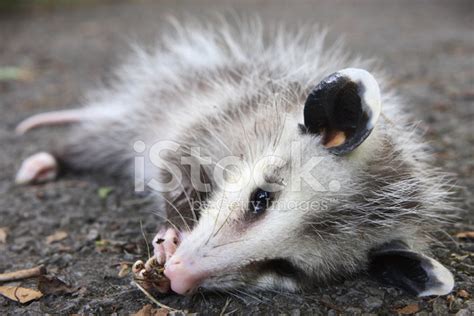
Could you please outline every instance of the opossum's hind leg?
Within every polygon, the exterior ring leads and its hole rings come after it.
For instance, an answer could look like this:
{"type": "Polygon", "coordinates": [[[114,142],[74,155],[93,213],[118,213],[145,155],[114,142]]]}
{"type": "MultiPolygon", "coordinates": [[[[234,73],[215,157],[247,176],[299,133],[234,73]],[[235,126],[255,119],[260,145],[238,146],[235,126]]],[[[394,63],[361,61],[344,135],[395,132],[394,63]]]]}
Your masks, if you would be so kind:
{"type": "Polygon", "coordinates": [[[59,168],[80,171],[98,171],[112,175],[128,175],[130,171],[130,162],[134,157],[130,153],[131,143],[136,137],[136,131],[133,127],[139,124],[129,124],[131,120],[122,120],[118,117],[106,112],[95,109],[88,108],[53,112],[36,115],[24,121],[18,126],[17,131],[21,133],[40,126],[74,123],[71,129],[54,144],[54,148],[46,153],[34,155],[24,162],[17,176],[17,182],[24,184],[44,181],[53,179],[58,172],[59,168]]]}
{"type": "MultiPolygon", "coordinates": [[[[55,179],[59,171],[59,166],[56,158],[51,154],[47,152],[39,152],[25,159],[16,175],[15,180],[16,184],[25,184],[46,182],[55,179]]],[[[23,134],[32,129],[42,126],[67,124],[80,122],[82,120],[86,117],[86,111],[82,109],[72,109],[70,110],[66,110],[47,112],[34,115],[24,120],[18,124],[15,130],[17,134],[23,134]]]]}
{"type": "Polygon", "coordinates": [[[32,129],[42,126],[55,125],[59,125],[79,122],[87,117],[88,113],[85,109],[72,109],[68,110],[64,110],[41,113],[31,116],[19,123],[16,128],[16,134],[23,134],[27,132],[32,129]]]}
{"type": "Polygon", "coordinates": [[[24,160],[19,170],[16,175],[15,179],[15,183],[20,185],[26,184],[46,182],[55,179],[59,171],[58,163],[55,157],[49,153],[45,152],[40,152],[35,154],[24,160]]]}

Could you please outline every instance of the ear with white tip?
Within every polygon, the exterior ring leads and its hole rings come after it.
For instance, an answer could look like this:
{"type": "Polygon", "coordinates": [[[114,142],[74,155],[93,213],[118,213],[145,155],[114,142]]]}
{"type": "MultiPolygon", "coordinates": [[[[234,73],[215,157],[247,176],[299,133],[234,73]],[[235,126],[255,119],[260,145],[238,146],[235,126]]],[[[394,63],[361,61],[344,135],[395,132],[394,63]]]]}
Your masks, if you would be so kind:
{"type": "Polygon", "coordinates": [[[315,134],[321,134],[324,146],[337,155],[349,153],[357,147],[369,136],[377,121],[381,110],[381,99],[379,87],[374,77],[366,70],[354,68],[347,68],[332,74],[325,78],[315,87],[306,100],[304,110],[304,127],[307,132],[315,134]]]}
{"type": "Polygon", "coordinates": [[[454,286],[454,281],[453,276],[449,270],[436,260],[425,255],[412,251],[403,243],[399,241],[393,241],[375,249],[370,252],[369,274],[385,284],[395,286],[417,296],[445,295],[450,293],[454,286]]]}

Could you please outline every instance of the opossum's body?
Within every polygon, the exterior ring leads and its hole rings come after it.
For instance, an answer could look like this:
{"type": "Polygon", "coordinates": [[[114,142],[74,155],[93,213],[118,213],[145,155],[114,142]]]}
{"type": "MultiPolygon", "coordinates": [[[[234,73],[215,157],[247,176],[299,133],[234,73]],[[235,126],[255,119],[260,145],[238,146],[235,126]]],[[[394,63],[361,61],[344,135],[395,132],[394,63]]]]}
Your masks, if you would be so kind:
{"type": "MultiPolygon", "coordinates": [[[[380,75],[374,75],[381,86],[382,114],[376,125],[342,152],[331,152],[331,148],[341,148],[358,133],[340,133],[320,124],[311,126],[311,112],[302,112],[306,102],[309,109],[313,101],[306,101],[316,85],[328,75],[346,67],[371,68],[370,63],[348,58],[341,47],[325,47],[322,34],[313,28],[292,32],[282,28],[265,35],[259,23],[249,23],[235,31],[223,23],[213,27],[193,25],[178,28],[164,37],[159,47],[149,52],[140,49],[117,73],[117,81],[90,97],[87,108],[63,113],[63,121],[79,121],[53,154],[62,164],[78,169],[90,169],[142,177],[143,183],[155,190],[157,208],[164,211],[179,226],[186,230],[182,217],[198,220],[172,256],[165,259],[173,290],[180,293],[190,292],[198,286],[210,289],[222,289],[249,285],[261,288],[279,287],[292,290],[369,269],[384,280],[420,295],[449,293],[453,285],[450,273],[437,262],[420,253],[425,247],[424,234],[437,224],[443,212],[450,209],[442,176],[430,166],[424,147],[402,110],[400,102],[385,86],[380,75]],[[233,190],[220,186],[215,177],[229,156],[242,160],[256,175],[257,181],[244,172],[234,177],[235,168],[225,171],[223,177],[230,182],[233,190]],[[259,193],[273,200],[260,215],[250,203],[259,193]],[[303,164],[315,157],[319,159],[310,170],[293,162],[299,158],[303,164]],[[275,193],[268,193],[260,182],[277,184],[281,189],[275,193]],[[297,190],[289,187],[294,175],[304,177],[297,190]],[[191,206],[194,201],[206,201],[195,216],[191,206]],[[177,172],[182,176],[175,185],[164,186],[177,172]],[[320,183],[315,187],[309,183],[309,172],[320,183]],[[170,163],[177,169],[166,170],[163,161],[170,163]],[[195,186],[199,180],[207,184],[204,190],[195,186]],[[201,163],[197,173],[189,166],[194,163],[201,163]],[[158,143],[167,150],[149,150],[158,143]],[[138,158],[145,157],[143,166],[138,158]],[[309,208],[307,202],[317,202],[309,208]]],[[[352,80],[352,74],[361,75],[357,91],[362,99],[364,91],[379,92],[358,69],[339,73],[352,80]]],[[[29,121],[19,129],[26,129],[49,121],[47,116],[43,121],[29,121]]],[[[368,119],[376,118],[371,103],[368,119]]],[[[329,86],[342,76],[327,80],[329,86]]],[[[325,93],[325,83],[318,88],[325,93]]]]}

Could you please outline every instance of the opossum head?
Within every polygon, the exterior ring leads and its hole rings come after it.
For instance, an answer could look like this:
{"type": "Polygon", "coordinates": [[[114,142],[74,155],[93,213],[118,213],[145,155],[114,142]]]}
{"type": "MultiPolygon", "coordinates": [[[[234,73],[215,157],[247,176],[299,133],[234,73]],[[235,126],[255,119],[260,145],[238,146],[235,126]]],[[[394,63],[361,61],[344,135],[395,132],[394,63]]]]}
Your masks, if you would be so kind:
{"type": "Polygon", "coordinates": [[[185,238],[165,267],[165,274],[170,278],[172,290],[181,294],[189,294],[200,288],[212,290],[223,290],[241,287],[253,287],[258,289],[279,288],[295,291],[305,286],[343,277],[358,271],[367,270],[387,283],[399,286],[417,295],[445,294],[453,288],[453,280],[449,271],[436,261],[414,250],[411,239],[415,235],[417,223],[422,217],[412,209],[423,207],[417,201],[417,185],[407,180],[409,167],[396,159],[386,160],[393,153],[386,136],[378,135],[376,125],[381,109],[381,98],[378,85],[373,76],[362,69],[344,69],[325,78],[303,97],[303,89],[292,98],[290,93],[279,101],[280,95],[273,95],[265,100],[270,103],[287,102],[293,105],[260,106],[233,133],[233,139],[242,140],[242,155],[221,162],[221,171],[214,174],[217,186],[202,209],[198,223],[185,238]],[[405,182],[413,186],[403,201],[400,193],[389,190],[389,186],[405,182]],[[268,110],[287,108],[283,113],[269,115],[268,110]],[[293,103],[299,103],[296,111],[293,103]]]}

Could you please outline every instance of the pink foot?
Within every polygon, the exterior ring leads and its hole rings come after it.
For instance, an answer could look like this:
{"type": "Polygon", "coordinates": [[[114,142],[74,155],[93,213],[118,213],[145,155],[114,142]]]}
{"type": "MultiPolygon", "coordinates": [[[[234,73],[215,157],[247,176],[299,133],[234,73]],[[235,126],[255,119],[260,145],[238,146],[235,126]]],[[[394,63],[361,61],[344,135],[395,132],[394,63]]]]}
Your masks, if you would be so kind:
{"type": "Polygon", "coordinates": [[[181,241],[183,236],[182,233],[173,228],[162,228],[157,234],[154,238],[152,243],[154,248],[154,256],[156,257],[158,264],[163,265],[166,263],[175,252],[181,241]]]}
{"type": "Polygon", "coordinates": [[[49,181],[55,179],[58,173],[58,164],[55,158],[50,154],[46,152],[41,152],[35,154],[24,160],[19,170],[16,175],[15,182],[17,184],[23,185],[24,184],[39,183],[49,181]]]}

